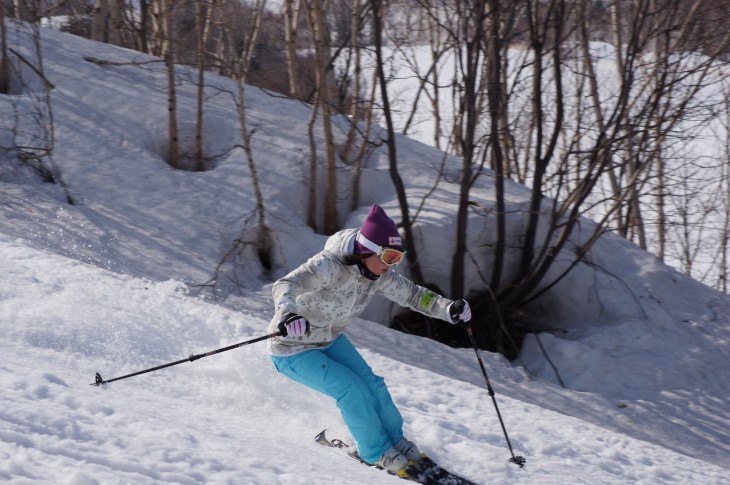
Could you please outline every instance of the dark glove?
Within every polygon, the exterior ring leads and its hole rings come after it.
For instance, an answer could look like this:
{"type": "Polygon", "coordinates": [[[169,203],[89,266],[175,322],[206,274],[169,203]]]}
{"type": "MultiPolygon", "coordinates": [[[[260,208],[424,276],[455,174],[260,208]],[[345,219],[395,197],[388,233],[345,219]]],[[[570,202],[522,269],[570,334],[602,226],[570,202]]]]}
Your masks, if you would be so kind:
{"type": "Polygon", "coordinates": [[[456,301],[449,306],[449,313],[451,317],[453,324],[465,326],[469,324],[467,323],[471,318],[471,311],[469,303],[465,299],[461,299],[456,301]]]}
{"type": "Polygon", "coordinates": [[[282,319],[278,325],[278,329],[283,337],[289,336],[296,337],[302,336],[309,333],[310,327],[308,320],[303,317],[292,312],[289,312],[282,316],[282,319]]]}

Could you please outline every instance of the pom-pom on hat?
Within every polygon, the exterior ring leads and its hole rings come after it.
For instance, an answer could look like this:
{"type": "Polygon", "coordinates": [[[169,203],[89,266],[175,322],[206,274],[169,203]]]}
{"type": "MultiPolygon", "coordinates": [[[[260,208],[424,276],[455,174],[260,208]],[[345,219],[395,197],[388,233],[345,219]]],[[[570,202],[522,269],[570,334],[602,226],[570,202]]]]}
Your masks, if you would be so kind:
{"type": "MultiPolygon", "coordinates": [[[[388,217],[383,209],[377,204],[373,204],[370,208],[367,216],[359,232],[363,236],[369,241],[379,246],[400,249],[402,245],[401,237],[394,221],[388,217]]],[[[370,254],[376,252],[366,247],[357,240],[357,245],[359,254],[370,254]]]]}

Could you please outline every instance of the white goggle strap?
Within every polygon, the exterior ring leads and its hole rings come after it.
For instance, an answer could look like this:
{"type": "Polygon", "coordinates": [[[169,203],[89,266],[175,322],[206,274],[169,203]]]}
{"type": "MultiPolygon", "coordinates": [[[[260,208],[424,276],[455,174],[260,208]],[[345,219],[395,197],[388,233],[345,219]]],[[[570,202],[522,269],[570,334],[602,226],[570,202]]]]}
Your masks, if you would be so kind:
{"type": "Polygon", "coordinates": [[[361,243],[363,246],[377,254],[382,250],[382,247],[367,239],[362,233],[358,232],[356,237],[357,241],[361,243]]]}

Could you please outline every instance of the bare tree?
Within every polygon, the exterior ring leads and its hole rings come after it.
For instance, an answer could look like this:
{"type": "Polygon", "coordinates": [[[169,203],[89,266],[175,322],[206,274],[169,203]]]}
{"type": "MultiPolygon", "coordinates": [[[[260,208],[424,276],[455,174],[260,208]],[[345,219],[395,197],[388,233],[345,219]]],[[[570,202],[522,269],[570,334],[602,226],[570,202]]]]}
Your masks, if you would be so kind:
{"type": "MultiPolygon", "coordinates": [[[[54,153],[56,142],[56,135],[52,97],[54,85],[45,74],[40,22],[28,24],[21,22],[14,22],[10,24],[16,31],[15,36],[29,36],[32,41],[32,48],[25,54],[4,43],[12,36],[7,36],[3,39],[6,55],[12,54],[14,67],[8,57],[8,76],[12,70],[17,91],[22,93],[23,102],[18,103],[11,99],[11,104],[15,106],[12,116],[0,123],[0,130],[10,130],[9,136],[1,138],[13,140],[9,146],[0,147],[9,153],[11,158],[17,158],[23,166],[27,167],[45,182],[57,185],[63,191],[67,204],[74,204],[74,199],[63,178],[60,170],[54,160],[54,153]]],[[[40,3],[34,2],[23,5],[31,17],[40,18],[40,3]]],[[[0,19],[5,24],[6,18],[0,19]]]]}
{"type": "Polygon", "coordinates": [[[296,98],[300,97],[298,69],[297,42],[298,37],[301,3],[302,0],[285,0],[283,5],[285,24],[285,41],[286,49],[287,69],[289,81],[289,90],[292,97],[296,98]]]}
{"type": "Polygon", "coordinates": [[[121,46],[124,45],[123,40],[124,23],[123,18],[124,4],[123,0],[96,0],[93,12],[93,16],[91,34],[91,38],[97,41],[121,46]]]}
{"type": "MultiPolygon", "coordinates": [[[[599,105],[585,106],[594,116],[577,116],[570,130],[562,128],[568,104],[586,77],[596,76],[588,56],[581,57],[588,63],[587,68],[576,72],[565,60],[572,55],[570,38],[587,34],[587,30],[576,29],[574,18],[581,18],[576,3],[557,1],[531,3],[528,18],[532,91],[530,99],[532,116],[530,130],[535,140],[526,156],[531,162],[531,198],[525,231],[520,236],[518,266],[508,265],[508,246],[496,249],[494,272],[503,266],[510,270],[496,279],[493,271],[491,283],[501,314],[508,314],[541,297],[581,260],[622,209],[626,211],[624,227],[641,224],[640,201],[643,194],[649,194],[660,153],[670,146],[668,140],[676,136],[679,123],[690,115],[697,116],[701,107],[696,94],[711,82],[711,73],[717,69],[715,60],[727,43],[721,43],[703,59],[683,50],[680,43],[662,50],[658,59],[650,41],[663,32],[685,32],[692,21],[692,9],[684,15],[670,14],[661,28],[654,28],[648,20],[657,18],[650,2],[634,2],[639,13],[629,17],[632,21],[615,30],[627,38],[615,44],[620,64],[615,96],[606,104],[611,88],[604,85],[606,91],[599,105]],[[598,215],[598,224],[590,236],[575,241],[574,232],[586,214],[598,215]],[[545,277],[559,258],[570,258],[571,264],[559,264],[563,269],[546,282],[545,277]],[[607,198],[601,198],[598,191],[608,176],[614,186],[607,198]],[[580,167],[580,177],[566,177],[580,167]]],[[[595,78],[589,81],[591,95],[598,100],[600,80],[595,78]]],[[[506,217],[506,207],[499,205],[500,194],[498,188],[496,218],[506,217]]],[[[680,6],[679,1],[656,6],[661,9],[680,6]]],[[[492,131],[489,143],[502,143],[501,139],[492,131]]],[[[497,163],[497,181],[500,177],[500,167],[497,163]]],[[[680,34],[674,42],[683,40],[680,34]]]]}
{"type": "MultiPolygon", "coordinates": [[[[354,65],[352,69],[349,116],[351,121],[344,146],[341,151],[342,160],[349,161],[351,151],[352,151],[358,137],[359,123],[362,118],[362,107],[363,101],[361,93],[362,67],[362,46],[360,45],[362,0],[354,0],[352,6],[350,17],[349,46],[349,55],[353,60],[354,65]]],[[[362,141],[365,143],[366,139],[362,141]]]]}
{"type": "Polygon", "coordinates": [[[204,172],[205,168],[203,149],[203,118],[205,83],[205,71],[207,68],[207,45],[210,35],[213,16],[216,9],[216,1],[212,0],[208,6],[203,0],[196,0],[196,28],[198,40],[197,53],[198,60],[197,105],[195,139],[195,152],[194,156],[195,170],[204,172]]]}
{"type": "Polygon", "coordinates": [[[6,18],[7,20],[6,7],[7,7],[6,2],[0,0],[0,94],[8,94],[9,90],[9,59],[8,54],[7,31],[6,18]]]}
{"type": "Polygon", "coordinates": [[[12,0],[13,10],[13,16],[18,19],[30,22],[36,22],[40,18],[38,15],[40,11],[40,5],[30,0],[12,0]]]}
{"type": "MultiPolygon", "coordinates": [[[[480,2],[443,2],[451,14],[446,21],[435,15],[434,4],[420,3],[448,39],[457,67],[454,82],[454,152],[463,158],[459,206],[456,218],[456,242],[452,272],[452,291],[455,297],[464,292],[464,256],[471,250],[466,243],[467,223],[472,216],[490,218],[496,230],[491,262],[480,262],[471,255],[470,261],[491,268],[491,275],[483,277],[484,291],[471,281],[470,286],[489,321],[476,323],[492,334],[481,343],[514,356],[518,346],[509,341],[521,331],[515,327],[493,331],[491,322],[502,322],[509,328],[515,316],[550,290],[587,255],[590,248],[605,231],[615,229],[647,247],[646,213],[657,213],[665,219],[661,205],[667,197],[667,158],[680,147],[684,134],[680,127],[685,120],[710,120],[713,115],[702,103],[697,94],[717,80],[718,59],[727,51],[727,32],[718,34],[713,22],[701,15],[703,2],[639,0],[631,3],[609,2],[610,10],[598,11],[585,2],[563,0],[506,2],[502,0],[487,0],[480,2]],[[483,165],[494,169],[495,200],[493,210],[475,212],[469,195],[472,184],[484,174],[483,165]],[[596,69],[599,45],[591,44],[598,32],[603,35],[614,32],[612,57],[616,58],[616,79],[608,79],[596,69]],[[531,188],[530,202],[523,207],[508,202],[504,182],[514,176],[531,188]],[[578,237],[576,230],[586,214],[599,222],[591,234],[578,237]],[[701,26],[714,34],[711,43],[699,38],[701,26]],[[692,45],[703,45],[703,57],[690,50],[692,45]],[[607,30],[610,12],[617,23],[607,30]]],[[[684,258],[697,258],[696,246],[684,258]]]]}
{"type": "Polygon", "coordinates": [[[177,114],[177,103],[175,69],[175,63],[172,39],[171,20],[176,0],[156,0],[156,15],[158,23],[157,35],[158,39],[158,45],[162,46],[161,55],[164,60],[167,75],[168,101],[168,164],[178,170],[181,166],[179,154],[179,146],[177,114]]]}
{"type": "Polygon", "coordinates": [[[375,144],[370,141],[374,115],[375,111],[375,99],[377,88],[377,77],[378,71],[374,70],[372,79],[370,84],[371,88],[370,95],[364,108],[365,116],[364,127],[361,138],[361,142],[354,160],[353,167],[353,185],[352,208],[355,211],[360,205],[360,189],[362,169],[363,163],[371,150],[373,149],[375,144]]]}
{"type": "Polygon", "coordinates": [[[326,21],[327,5],[320,0],[307,0],[306,5],[315,44],[315,56],[317,91],[321,113],[321,122],[324,138],[326,163],[327,181],[325,192],[325,232],[330,235],[339,229],[339,216],[337,195],[337,158],[335,147],[334,135],[332,129],[332,118],[335,95],[335,85],[328,26],[326,21]]]}
{"type": "Polygon", "coordinates": [[[238,91],[237,100],[237,106],[242,133],[243,149],[246,155],[256,199],[256,207],[259,235],[256,248],[259,259],[266,270],[271,269],[272,235],[266,222],[263,196],[258,178],[253,152],[251,148],[251,132],[248,126],[245,98],[245,86],[261,23],[262,18],[266,4],[266,0],[257,0],[254,9],[254,17],[247,37],[244,41],[242,50],[238,60],[238,66],[237,87],[238,91]]]}
{"type": "Polygon", "coordinates": [[[315,91],[315,98],[313,103],[311,113],[307,125],[307,132],[310,150],[309,167],[309,190],[307,219],[309,227],[314,231],[318,231],[319,226],[318,221],[318,154],[315,130],[316,122],[320,108],[320,102],[319,93],[315,91]]]}
{"type": "Polygon", "coordinates": [[[374,37],[376,61],[376,69],[382,102],[383,115],[386,121],[387,137],[384,141],[388,148],[389,164],[389,170],[397,195],[401,210],[402,224],[408,249],[406,254],[413,280],[418,283],[422,283],[423,279],[412,230],[411,220],[407,198],[404,185],[398,169],[397,146],[388,93],[388,85],[387,78],[384,68],[382,39],[383,41],[383,18],[385,14],[384,6],[381,0],[369,0],[372,8],[374,37]]]}
{"type": "Polygon", "coordinates": [[[720,232],[717,247],[717,274],[714,286],[727,294],[730,289],[728,282],[730,270],[730,90],[724,82],[721,114],[717,117],[720,127],[715,135],[724,148],[721,158],[721,167],[717,194],[720,201],[720,232]]]}
{"type": "Polygon", "coordinates": [[[139,0],[139,22],[137,25],[137,49],[145,53],[150,53],[151,35],[150,29],[152,25],[151,16],[151,0],[139,0]]]}

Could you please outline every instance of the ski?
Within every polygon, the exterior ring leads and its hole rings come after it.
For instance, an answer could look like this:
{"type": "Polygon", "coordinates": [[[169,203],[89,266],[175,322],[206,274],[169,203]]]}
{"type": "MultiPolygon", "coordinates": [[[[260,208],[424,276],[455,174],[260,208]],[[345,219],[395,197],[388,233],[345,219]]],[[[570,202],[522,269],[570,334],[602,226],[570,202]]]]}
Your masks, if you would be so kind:
{"type": "MultiPolygon", "coordinates": [[[[476,483],[450,472],[437,464],[429,458],[424,456],[418,463],[412,463],[406,467],[404,475],[394,475],[407,480],[416,482],[426,485],[477,485],[476,483]]],[[[336,439],[329,439],[326,435],[326,428],[316,436],[315,440],[318,444],[332,449],[348,457],[368,466],[373,466],[362,460],[357,451],[355,444],[348,440],[336,439]]]]}
{"type": "Polygon", "coordinates": [[[476,483],[461,476],[454,474],[436,463],[431,459],[424,456],[419,462],[406,468],[406,472],[409,476],[414,475],[421,475],[426,477],[425,481],[415,480],[425,484],[444,485],[477,485],[476,483]]]}
{"type": "Polygon", "coordinates": [[[337,439],[328,439],[326,435],[326,428],[315,437],[315,441],[319,444],[329,448],[332,448],[341,453],[365,465],[372,466],[363,460],[362,459],[357,451],[355,444],[349,441],[337,439]]]}

